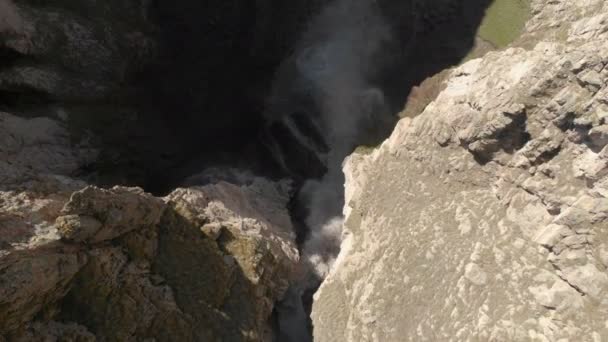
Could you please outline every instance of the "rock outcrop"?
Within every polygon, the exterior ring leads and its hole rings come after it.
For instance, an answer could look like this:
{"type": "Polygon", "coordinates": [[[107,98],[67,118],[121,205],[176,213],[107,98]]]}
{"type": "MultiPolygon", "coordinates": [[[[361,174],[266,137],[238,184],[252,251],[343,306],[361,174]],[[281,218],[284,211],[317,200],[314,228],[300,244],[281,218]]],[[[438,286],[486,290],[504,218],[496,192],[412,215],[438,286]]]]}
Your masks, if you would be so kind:
{"type": "Polygon", "coordinates": [[[286,52],[317,1],[301,0],[296,7],[302,11],[289,12],[291,6],[271,6],[272,1],[199,3],[195,1],[57,1],[47,2],[0,0],[0,340],[114,340],[255,341],[271,339],[274,304],[283,298],[299,258],[287,207],[291,185],[253,177],[240,185],[214,180],[214,184],[178,189],[161,199],[134,187],[111,187],[116,184],[143,185],[165,193],[188,174],[174,180],[166,171],[196,152],[221,128],[250,127],[249,118],[239,121],[244,112],[231,106],[251,88],[249,71],[272,78],[272,68],[286,52]],[[188,105],[162,109],[157,100],[174,100],[182,104],[186,88],[188,105]],[[232,56],[231,62],[244,68],[218,68],[218,63],[226,63],[226,55],[232,56]],[[156,88],[160,79],[172,89],[168,94],[156,88]],[[177,49],[171,43],[194,45],[186,49],[177,49]],[[284,28],[281,35],[275,34],[276,24],[284,28]],[[227,71],[234,72],[234,78],[226,77],[227,71]],[[245,81],[235,83],[237,75],[245,81]]]}
{"type": "Polygon", "coordinates": [[[271,340],[273,306],[285,293],[298,260],[295,238],[286,208],[288,184],[270,182],[259,178],[241,186],[225,183],[176,190],[164,199],[154,197],[137,188],[116,187],[106,190],[90,186],[70,194],[70,188],[83,184],[61,178],[61,188],[0,192],[2,244],[0,250],[0,336],[18,341],[75,340],[83,341],[106,340],[132,341],[153,338],[157,340],[252,341],[271,340]]]}
{"type": "Polygon", "coordinates": [[[608,232],[608,149],[606,137],[608,102],[608,5],[605,1],[533,1],[533,14],[524,33],[511,47],[469,61],[450,72],[445,88],[420,116],[401,120],[390,138],[370,154],[353,154],[344,165],[346,176],[345,238],[338,261],[315,297],[313,311],[314,335],[317,341],[420,341],[465,340],[521,341],[526,340],[551,341],[563,340],[598,341],[608,338],[608,232]]]}

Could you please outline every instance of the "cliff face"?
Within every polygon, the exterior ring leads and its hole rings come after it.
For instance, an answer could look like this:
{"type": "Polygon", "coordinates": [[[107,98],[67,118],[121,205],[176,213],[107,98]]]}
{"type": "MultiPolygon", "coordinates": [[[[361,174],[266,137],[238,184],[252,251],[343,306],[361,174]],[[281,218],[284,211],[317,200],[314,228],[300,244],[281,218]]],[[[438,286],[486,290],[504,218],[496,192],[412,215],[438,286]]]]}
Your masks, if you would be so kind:
{"type": "MultiPolygon", "coordinates": [[[[382,106],[364,102],[354,110],[369,110],[360,126],[362,136],[332,135],[338,142],[350,138],[335,156],[330,186],[318,181],[321,206],[332,214],[332,234],[312,231],[312,237],[321,240],[318,258],[333,261],[339,243],[341,195],[342,174],[337,166],[353,145],[377,143],[393,118],[378,123],[377,107],[401,106],[411,85],[461,60],[471,48],[488,0],[371,1],[384,21],[364,28],[390,27],[390,57],[385,48],[372,48],[374,57],[358,60],[369,47],[356,31],[367,16],[354,16],[347,6],[314,20],[298,46],[296,37],[324,0],[196,1],[0,1],[0,341],[140,341],[234,341],[307,340],[308,293],[314,289],[298,287],[311,268],[300,257],[292,222],[304,219],[289,216],[302,181],[314,174],[315,162],[300,153],[302,141],[319,139],[305,114],[319,114],[324,106],[308,104],[308,90],[291,95],[291,88],[302,75],[293,76],[301,52],[314,71],[331,69],[334,82],[320,81],[323,104],[335,105],[344,116],[329,116],[338,133],[353,116],[349,108],[361,98],[347,94],[356,73],[365,71],[363,99],[382,100],[382,106]],[[247,166],[253,171],[278,169],[261,145],[260,126],[284,119],[292,131],[269,137],[292,157],[298,183],[280,179],[284,172],[270,180],[222,166],[247,166]],[[327,57],[306,47],[342,41],[354,32],[355,39],[347,38],[348,57],[339,43],[334,67],[325,65],[327,57]],[[262,118],[267,93],[278,93],[277,118],[262,118]],[[157,197],[133,185],[146,185],[157,197]]],[[[355,153],[345,162],[346,190],[344,241],[335,265],[323,260],[321,273],[331,272],[314,299],[313,320],[316,341],[489,340],[596,340],[607,337],[608,291],[608,6],[603,0],[567,1],[532,0],[533,15],[521,37],[507,49],[487,54],[431,79],[413,92],[403,116],[418,116],[401,120],[390,138],[370,153],[355,153]]],[[[482,53],[492,44],[478,40],[482,53]]]]}
{"type": "Polygon", "coordinates": [[[402,119],[389,139],[371,153],[351,155],[344,166],[346,177],[345,233],[342,249],[334,268],[315,296],[313,311],[314,336],[317,341],[529,340],[550,341],[562,339],[596,341],[607,339],[608,286],[608,6],[605,1],[536,1],[532,2],[533,15],[521,37],[511,47],[469,61],[451,71],[443,91],[418,117],[402,119]]]}

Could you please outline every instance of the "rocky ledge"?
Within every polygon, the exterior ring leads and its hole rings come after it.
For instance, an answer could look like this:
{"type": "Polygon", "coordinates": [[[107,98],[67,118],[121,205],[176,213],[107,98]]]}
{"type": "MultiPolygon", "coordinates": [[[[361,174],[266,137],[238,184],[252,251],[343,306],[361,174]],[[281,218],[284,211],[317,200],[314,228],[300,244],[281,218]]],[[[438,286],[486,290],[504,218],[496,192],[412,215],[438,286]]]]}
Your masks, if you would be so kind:
{"type": "Polygon", "coordinates": [[[161,341],[252,341],[269,340],[272,332],[271,316],[274,304],[285,294],[298,258],[294,235],[286,208],[289,186],[256,178],[241,186],[225,183],[176,190],[164,198],[156,198],[137,188],[116,187],[106,190],[91,186],[72,192],[79,184],[66,178],[55,177],[24,189],[0,193],[0,243],[0,331],[8,341],[38,341],[61,340],[90,341],[101,340],[124,341],[152,338],[161,341]]]}

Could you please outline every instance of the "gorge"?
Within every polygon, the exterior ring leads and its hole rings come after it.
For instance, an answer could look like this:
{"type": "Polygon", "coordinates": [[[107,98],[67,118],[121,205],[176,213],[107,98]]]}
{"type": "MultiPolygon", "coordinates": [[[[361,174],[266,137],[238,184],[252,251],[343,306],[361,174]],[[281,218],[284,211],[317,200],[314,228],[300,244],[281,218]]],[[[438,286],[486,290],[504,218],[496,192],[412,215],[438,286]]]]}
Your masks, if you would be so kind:
{"type": "Polygon", "coordinates": [[[599,0],[579,4],[562,1],[419,0],[176,1],[154,0],[52,2],[0,0],[0,341],[389,341],[412,340],[553,340],[584,335],[586,340],[608,337],[603,317],[608,307],[602,296],[608,286],[606,239],[606,101],[608,5],[599,0]]]}

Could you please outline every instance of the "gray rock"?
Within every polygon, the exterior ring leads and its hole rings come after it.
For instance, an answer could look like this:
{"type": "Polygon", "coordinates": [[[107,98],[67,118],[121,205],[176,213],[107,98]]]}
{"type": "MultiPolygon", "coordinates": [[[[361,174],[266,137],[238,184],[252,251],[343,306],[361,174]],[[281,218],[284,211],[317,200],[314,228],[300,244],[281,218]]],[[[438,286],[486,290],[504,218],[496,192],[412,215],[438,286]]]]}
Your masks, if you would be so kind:
{"type": "Polygon", "coordinates": [[[592,143],[596,147],[601,149],[602,148],[608,144],[608,125],[604,125],[596,127],[595,127],[589,131],[589,139],[590,137],[592,143]]]}
{"type": "Polygon", "coordinates": [[[44,197],[38,193],[0,193],[8,218],[0,217],[0,227],[24,227],[2,238],[4,243],[0,259],[0,333],[10,340],[23,341],[54,339],[98,340],[144,340],[148,338],[159,340],[253,341],[272,340],[272,330],[269,322],[276,302],[283,298],[295,271],[299,257],[287,208],[289,186],[285,183],[276,183],[256,177],[246,185],[236,185],[225,182],[177,190],[163,199],[151,196],[138,188],[115,187],[107,190],[90,186],[73,193],[52,192],[44,197]],[[34,218],[35,228],[27,225],[34,218]]]}
{"type": "Polygon", "coordinates": [[[74,193],[61,211],[66,215],[57,218],[56,225],[62,238],[72,241],[97,243],[119,237],[133,230],[148,226],[155,226],[159,221],[164,209],[164,204],[161,200],[143,192],[138,188],[128,188],[116,187],[110,190],[106,190],[94,187],[89,187],[74,193]]]}
{"type": "Polygon", "coordinates": [[[342,341],[601,340],[607,336],[606,320],[608,316],[606,255],[607,169],[602,115],[607,74],[601,72],[608,54],[607,3],[597,0],[578,2],[533,0],[533,14],[522,37],[516,43],[529,48],[510,47],[469,61],[453,70],[443,91],[418,117],[401,119],[391,137],[371,154],[353,154],[344,165],[346,180],[345,236],[339,257],[315,297],[312,316],[316,341],[342,341]]]}

